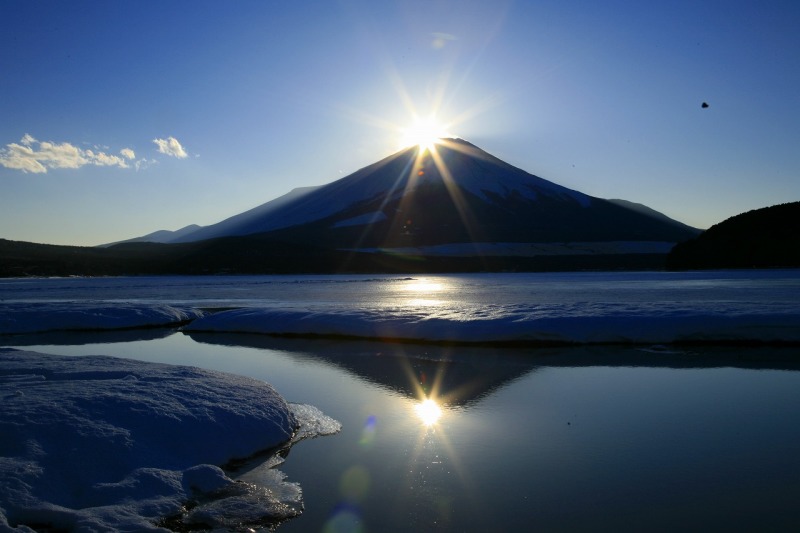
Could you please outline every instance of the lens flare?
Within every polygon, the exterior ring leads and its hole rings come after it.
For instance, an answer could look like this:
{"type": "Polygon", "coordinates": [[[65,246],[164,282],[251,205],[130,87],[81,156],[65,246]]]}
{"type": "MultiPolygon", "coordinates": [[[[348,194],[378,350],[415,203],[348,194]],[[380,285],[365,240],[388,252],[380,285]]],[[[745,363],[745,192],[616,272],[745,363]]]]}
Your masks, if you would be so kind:
{"type": "Polygon", "coordinates": [[[439,405],[433,400],[429,398],[421,402],[415,406],[415,411],[417,415],[425,426],[432,426],[442,417],[442,411],[439,405]]]}
{"type": "Polygon", "coordinates": [[[360,445],[365,448],[369,448],[373,444],[375,437],[377,423],[377,419],[374,415],[370,415],[367,420],[363,429],[361,437],[359,440],[360,445]]]}

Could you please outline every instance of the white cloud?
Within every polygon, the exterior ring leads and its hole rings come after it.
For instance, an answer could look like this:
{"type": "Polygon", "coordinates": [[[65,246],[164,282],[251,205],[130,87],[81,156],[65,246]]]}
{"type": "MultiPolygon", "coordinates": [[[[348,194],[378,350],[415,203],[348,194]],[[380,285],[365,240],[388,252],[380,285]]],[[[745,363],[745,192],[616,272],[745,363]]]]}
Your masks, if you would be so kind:
{"type": "MultiPolygon", "coordinates": [[[[47,172],[47,168],[38,161],[35,153],[30,147],[20,145],[15,143],[11,143],[4,149],[0,151],[0,164],[7,168],[33,173],[43,173],[47,172]]],[[[23,138],[23,144],[26,140],[23,138]]]]}
{"type": "Polygon", "coordinates": [[[121,168],[128,168],[127,162],[122,158],[118,156],[106,154],[102,152],[96,153],[96,154],[89,150],[85,152],[92,164],[100,166],[118,166],[121,168]]]}
{"type": "Polygon", "coordinates": [[[166,139],[153,139],[153,141],[158,147],[158,151],[163,154],[179,158],[185,158],[189,156],[178,140],[171,136],[166,139]]]}
{"type": "MultiPolygon", "coordinates": [[[[50,141],[40,141],[26,133],[18,143],[10,143],[0,150],[0,166],[28,173],[47,173],[49,169],[76,169],[87,165],[126,168],[133,166],[136,170],[144,169],[157,163],[157,160],[144,158],[136,160],[136,154],[132,148],[122,148],[117,155],[108,153],[109,148],[101,145],[90,145],[92,148],[80,148],[68,142],[57,143],[50,141]]],[[[177,139],[171,136],[164,139],[157,138],[152,141],[157,145],[159,153],[182,159],[189,156],[177,139]]]]}
{"type": "Polygon", "coordinates": [[[26,133],[19,142],[22,144],[10,143],[0,150],[0,165],[27,173],[45,173],[50,169],[70,168],[75,169],[88,165],[103,166],[116,166],[122,168],[129,168],[127,162],[123,158],[100,151],[86,150],[81,149],[67,142],[58,143],[38,140],[26,133]]]}

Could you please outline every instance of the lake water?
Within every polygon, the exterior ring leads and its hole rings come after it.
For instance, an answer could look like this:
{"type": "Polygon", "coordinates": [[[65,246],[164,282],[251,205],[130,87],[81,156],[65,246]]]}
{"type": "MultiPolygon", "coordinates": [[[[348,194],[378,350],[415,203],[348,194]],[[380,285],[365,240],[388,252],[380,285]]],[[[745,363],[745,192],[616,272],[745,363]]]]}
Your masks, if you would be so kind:
{"type": "MultiPolygon", "coordinates": [[[[203,367],[256,377],[272,383],[289,401],[314,405],[344,424],[340,434],[299,443],[279,468],[303,488],[305,513],[278,528],[282,531],[440,531],[757,530],[794,531],[800,527],[800,356],[797,346],[587,346],[555,348],[451,347],[411,343],[277,338],[263,335],[177,332],[159,329],[110,333],[56,333],[0,339],[3,344],[44,352],[75,355],[100,354],[203,367]],[[438,406],[420,408],[426,398],[433,398],[438,406]]],[[[180,303],[205,307],[256,306],[333,308],[362,306],[391,311],[401,307],[468,314],[537,303],[618,302],[640,305],[680,301],[708,305],[793,305],[800,301],[800,272],[554,274],[399,277],[318,277],[128,278],[0,281],[0,296],[4,303],[90,300],[180,303]]]]}

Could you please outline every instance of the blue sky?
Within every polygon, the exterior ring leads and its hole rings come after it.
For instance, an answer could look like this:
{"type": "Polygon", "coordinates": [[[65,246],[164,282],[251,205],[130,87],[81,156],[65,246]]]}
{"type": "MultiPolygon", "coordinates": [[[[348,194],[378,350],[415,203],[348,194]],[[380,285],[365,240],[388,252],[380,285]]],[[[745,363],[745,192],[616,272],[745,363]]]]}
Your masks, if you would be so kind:
{"type": "Polygon", "coordinates": [[[531,173],[594,196],[638,201],[693,226],[705,228],[739,212],[800,198],[800,2],[647,2],[493,1],[147,2],[61,2],[4,0],[0,6],[0,238],[58,244],[94,245],[192,224],[208,225],[280,196],[295,187],[329,183],[394,152],[413,116],[435,113],[451,132],[531,173]]]}

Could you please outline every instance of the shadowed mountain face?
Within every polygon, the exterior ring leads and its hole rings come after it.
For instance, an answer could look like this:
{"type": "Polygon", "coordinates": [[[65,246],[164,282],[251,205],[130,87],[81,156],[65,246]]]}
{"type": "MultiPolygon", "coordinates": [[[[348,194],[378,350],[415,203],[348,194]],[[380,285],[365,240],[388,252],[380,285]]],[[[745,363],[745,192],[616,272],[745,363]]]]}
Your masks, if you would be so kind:
{"type": "Polygon", "coordinates": [[[188,242],[223,236],[240,236],[274,231],[285,240],[345,248],[425,246],[456,243],[493,242],[659,241],[678,242],[695,236],[698,231],[657,213],[635,208],[618,201],[614,202],[592,197],[545,180],[505,163],[462,139],[443,140],[434,150],[420,153],[416,147],[404,150],[325,186],[302,189],[219,223],[177,236],[170,242],[188,242]]]}

